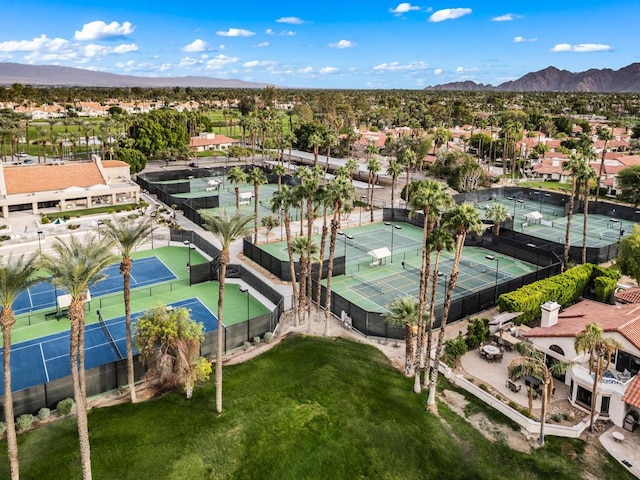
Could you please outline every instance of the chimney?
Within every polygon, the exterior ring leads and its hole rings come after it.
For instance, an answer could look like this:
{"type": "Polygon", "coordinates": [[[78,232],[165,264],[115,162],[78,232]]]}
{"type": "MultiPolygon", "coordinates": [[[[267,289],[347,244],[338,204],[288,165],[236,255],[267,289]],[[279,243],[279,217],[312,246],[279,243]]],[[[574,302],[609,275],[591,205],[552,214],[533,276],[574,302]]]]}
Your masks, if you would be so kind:
{"type": "Polygon", "coordinates": [[[558,316],[560,308],[560,304],[552,301],[549,301],[544,303],[541,307],[542,312],[541,319],[541,328],[547,328],[557,324],[558,320],[558,316]]]}

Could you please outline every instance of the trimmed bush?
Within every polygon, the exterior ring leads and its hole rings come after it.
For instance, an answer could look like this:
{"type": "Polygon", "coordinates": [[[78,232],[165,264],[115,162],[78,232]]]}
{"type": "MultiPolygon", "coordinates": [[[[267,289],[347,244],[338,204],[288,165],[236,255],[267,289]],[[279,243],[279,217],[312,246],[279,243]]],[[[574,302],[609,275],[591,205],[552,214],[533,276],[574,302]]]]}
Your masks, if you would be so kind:
{"type": "Polygon", "coordinates": [[[24,414],[19,416],[16,420],[16,429],[20,432],[24,431],[30,428],[34,421],[34,416],[31,414],[24,414]]]}
{"type": "Polygon", "coordinates": [[[51,413],[50,409],[45,407],[46,408],[41,408],[38,412],[37,416],[39,420],[43,421],[48,419],[49,418],[51,413]]]}
{"type": "Polygon", "coordinates": [[[66,415],[72,412],[75,406],[75,401],[71,398],[67,398],[58,402],[57,407],[58,412],[62,415],[66,415]]]}
{"type": "Polygon", "coordinates": [[[253,344],[256,346],[260,344],[261,340],[259,336],[255,336],[254,338],[253,336],[253,344]]]}
{"type": "Polygon", "coordinates": [[[445,343],[445,358],[447,361],[447,363],[451,363],[467,353],[467,345],[464,338],[460,334],[457,338],[448,340],[445,343]]]}
{"type": "Polygon", "coordinates": [[[597,301],[605,303],[612,303],[613,295],[617,286],[618,280],[616,279],[604,276],[601,276],[594,279],[595,292],[597,301]]]}
{"type": "Polygon", "coordinates": [[[264,340],[266,343],[270,343],[274,340],[273,339],[274,336],[272,332],[266,332],[264,335],[264,340]]]}

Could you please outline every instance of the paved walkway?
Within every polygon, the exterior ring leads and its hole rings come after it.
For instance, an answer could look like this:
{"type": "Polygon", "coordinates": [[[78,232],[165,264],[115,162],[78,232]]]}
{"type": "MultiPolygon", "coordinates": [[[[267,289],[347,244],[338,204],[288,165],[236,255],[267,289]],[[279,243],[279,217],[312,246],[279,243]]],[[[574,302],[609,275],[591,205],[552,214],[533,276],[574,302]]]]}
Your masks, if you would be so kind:
{"type": "Polygon", "coordinates": [[[640,478],[640,431],[630,432],[615,426],[600,434],[599,440],[602,445],[610,454],[630,471],[635,477],[640,478]],[[623,434],[625,439],[621,442],[616,441],[613,436],[614,431],[623,434]]]}

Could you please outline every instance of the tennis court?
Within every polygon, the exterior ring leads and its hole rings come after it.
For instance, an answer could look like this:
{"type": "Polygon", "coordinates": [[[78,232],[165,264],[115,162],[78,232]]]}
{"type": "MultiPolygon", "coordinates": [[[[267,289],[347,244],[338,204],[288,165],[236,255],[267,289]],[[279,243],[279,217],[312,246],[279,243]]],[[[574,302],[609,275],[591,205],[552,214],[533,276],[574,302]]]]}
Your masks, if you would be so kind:
{"type": "MultiPolygon", "coordinates": [[[[17,315],[43,309],[56,308],[56,297],[67,292],[57,290],[49,281],[44,281],[33,286],[19,294],[14,304],[14,313],[17,315]]],[[[156,256],[133,260],[131,275],[131,288],[141,287],[172,280],[177,278],[169,268],[156,256]]],[[[121,275],[119,269],[121,264],[117,263],[110,266],[102,272],[108,277],[93,286],[90,290],[92,297],[121,292],[123,287],[121,275]]]]}
{"type": "MultiPolygon", "coordinates": [[[[382,267],[356,270],[347,268],[347,275],[333,278],[333,291],[369,311],[376,312],[386,312],[386,306],[396,298],[409,295],[417,299],[419,292],[421,258],[412,257],[406,260],[382,267]]],[[[503,283],[535,271],[537,266],[478,247],[464,247],[460,263],[458,279],[454,288],[454,299],[462,298],[472,294],[503,283]]],[[[443,303],[453,262],[453,254],[443,251],[440,256],[436,306],[443,303]]],[[[434,266],[436,253],[432,253],[431,268],[434,266]]],[[[429,289],[430,297],[433,282],[431,277],[429,289]]]]}
{"type": "MultiPolygon", "coordinates": [[[[70,331],[67,331],[15,344],[12,348],[11,362],[12,378],[12,390],[17,391],[64,377],[70,375],[69,340],[70,331]]],[[[85,365],[87,369],[94,368],[126,358],[125,317],[117,318],[87,325],[85,331],[85,365]]],[[[196,297],[167,304],[174,308],[189,308],[193,319],[204,324],[205,332],[216,330],[218,325],[216,316],[196,297]]],[[[144,314],[143,312],[132,313],[132,321],[135,326],[135,320],[144,314]]],[[[0,384],[0,395],[4,395],[4,386],[0,384]]]]}

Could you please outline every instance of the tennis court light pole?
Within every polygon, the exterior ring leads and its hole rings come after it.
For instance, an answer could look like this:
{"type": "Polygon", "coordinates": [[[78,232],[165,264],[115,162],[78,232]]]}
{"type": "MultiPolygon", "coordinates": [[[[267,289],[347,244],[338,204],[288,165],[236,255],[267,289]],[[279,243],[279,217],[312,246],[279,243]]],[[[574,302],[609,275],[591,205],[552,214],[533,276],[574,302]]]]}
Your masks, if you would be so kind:
{"type": "Polygon", "coordinates": [[[391,259],[390,263],[393,263],[393,244],[394,230],[397,229],[399,230],[403,228],[402,227],[398,225],[393,224],[389,222],[384,222],[385,227],[386,226],[390,226],[392,227],[391,232],[391,242],[390,247],[391,245],[390,251],[391,255],[391,259]]]}
{"type": "Polygon", "coordinates": [[[249,342],[250,340],[249,336],[250,334],[250,328],[249,324],[250,312],[250,298],[249,291],[248,287],[240,286],[239,288],[240,292],[246,294],[247,302],[247,338],[249,342]]]}
{"type": "Polygon", "coordinates": [[[492,255],[485,255],[485,258],[489,260],[497,262],[496,263],[495,279],[494,296],[494,304],[497,303],[497,291],[499,272],[499,258],[496,257],[492,255]]]}
{"type": "Polygon", "coordinates": [[[43,252],[42,251],[41,246],[41,238],[43,234],[43,232],[42,230],[38,230],[37,233],[38,239],[39,253],[43,252]]]}

